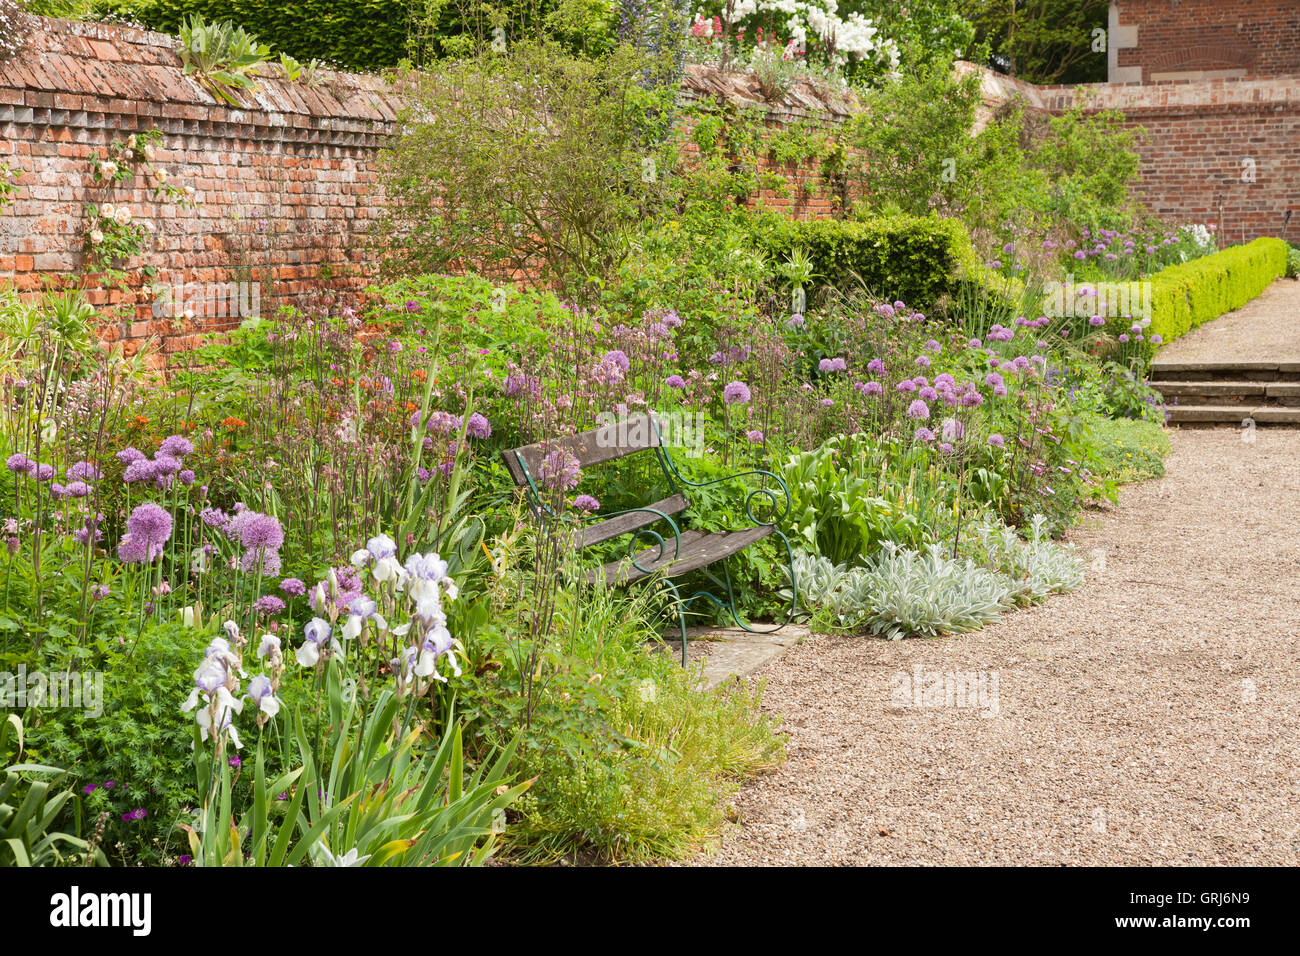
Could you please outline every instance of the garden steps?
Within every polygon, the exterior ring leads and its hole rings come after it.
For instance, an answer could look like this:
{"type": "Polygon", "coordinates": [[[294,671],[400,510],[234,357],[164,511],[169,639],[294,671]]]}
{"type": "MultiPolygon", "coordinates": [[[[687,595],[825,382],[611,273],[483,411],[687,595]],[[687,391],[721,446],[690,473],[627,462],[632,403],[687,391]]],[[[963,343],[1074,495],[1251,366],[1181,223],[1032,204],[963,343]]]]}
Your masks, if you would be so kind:
{"type": "Polygon", "coordinates": [[[1300,361],[1283,360],[1249,361],[1235,359],[1215,360],[1157,359],[1150,365],[1149,382],[1164,397],[1171,424],[1193,425],[1230,424],[1241,425],[1247,418],[1257,424],[1300,425],[1300,361]]]}

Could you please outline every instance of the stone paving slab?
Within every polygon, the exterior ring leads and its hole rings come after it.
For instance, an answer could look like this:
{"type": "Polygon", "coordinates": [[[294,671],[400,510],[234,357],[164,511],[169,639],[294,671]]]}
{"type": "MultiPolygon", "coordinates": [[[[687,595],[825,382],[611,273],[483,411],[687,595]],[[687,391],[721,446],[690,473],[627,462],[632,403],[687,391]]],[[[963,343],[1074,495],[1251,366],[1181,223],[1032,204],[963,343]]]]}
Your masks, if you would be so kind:
{"type": "MultiPolygon", "coordinates": [[[[688,628],[688,667],[703,660],[702,679],[706,687],[715,687],[732,676],[744,678],[775,662],[791,649],[808,638],[810,634],[808,627],[798,625],[788,625],[772,633],[751,633],[739,628],[688,628]]],[[[680,640],[664,640],[668,652],[680,660],[680,640]]]]}

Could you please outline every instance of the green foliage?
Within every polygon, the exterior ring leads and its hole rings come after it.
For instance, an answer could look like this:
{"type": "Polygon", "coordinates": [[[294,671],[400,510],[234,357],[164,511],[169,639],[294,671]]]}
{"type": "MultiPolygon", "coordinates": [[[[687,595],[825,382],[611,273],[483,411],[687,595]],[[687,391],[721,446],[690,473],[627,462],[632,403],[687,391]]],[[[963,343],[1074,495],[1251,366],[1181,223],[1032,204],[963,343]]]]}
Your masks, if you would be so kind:
{"type": "Polygon", "coordinates": [[[388,203],[382,234],[400,251],[387,263],[402,273],[450,271],[453,265],[472,261],[485,274],[506,278],[536,269],[575,298],[587,299],[627,255],[630,237],[664,197],[664,179],[656,171],[672,165],[665,146],[667,112],[674,91],[646,89],[640,81],[655,61],[624,45],[595,60],[567,56],[553,44],[516,44],[506,53],[489,53],[446,63],[437,72],[412,78],[405,121],[411,130],[384,153],[382,172],[388,203]]]}
{"type": "Polygon", "coordinates": [[[1101,473],[1119,483],[1128,483],[1161,477],[1165,474],[1164,459],[1170,448],[1168,433],[1158,424],[1148,421],[1108,418],[1098,415],[1088,415],[1087,420],[1099,458],[1105,464],[1101,473]]]}
{"type": "Polygon", "coordinates": [[[1011,604],[1015,588],[1006,576],[980,567],[968,559],[954,559],[943,554],[938,545],[919,552],[886,543],[865,567],[842,571],[836,588],[823,595],[823,619],[837,626],[895,640],[907,637],[932,637],[978,629],[998,618],[1011,604]]]}
{"type": "Polygon", "coordinates": [[[237,809],[230,765],[220,761],[221,748],[209,755],[194,728],[194,760],[199,793],[208,795],[193,825],[183,824],[195,862],[204,866],[292,866],[310,862],[319,866],[481,866],[493,852],[505,809],[527,790],[531,781],[510,787],[507,770],[515,752],[512,744],[467,775],[460,725],[450,721],[437,748],[428,747],[422,726],[397,735],[402,701],[387,688],[372,702],[342,701],[342,723],[333,728],[322,752],[313,742],[300,717],[293,720],[283,749],[295,754],[297,768],[270,779],[261,743],[257,748],[251,797],[241,814],[237,809]],[[276,807],[277,797],[288,794],[284,807],[276,807]]]}
{"type": "Polygon", "coordinates": [[[976,529],[983,564],[1007,578],[1013,585],[1012,600],[1023,605],[1042,603],[1052,593],[1068,593],[1084,585],[1083,562],[1073,545],[1061,546],[1051,541],[1046,532],[1046,519],[1040,515],[1034,517],[1027,528],[1027,537],[1023,538],[1013,529],[999,523],[981,522],[976,529]]]}
{"type": "MultiPolygon", "coordinates": [[[[1240,307],[1257,296],[1286,271],[1288,245],[1280,239],[1266,237],[1165,269],[1149,277],[1151,310],[1149,332],[1160,335],[1165,343],[1171,342],[1204,323],[1240,307]]],[[[1130,301],[1142,301],[1143,283],[1133,283],[1127,288],[1130,301]]],[[[1098,291],[1119,297],[1123,289],[1106,283],[1098,291]]],[[[1148,338],[1144,351],[1149,356],[1155,352],[1148,338]]],[[[1111,322],[1127,330],[1127,322],[1123,318],[1111,322]]]]}
{"type": "Polygon", "coordinates": [[[163,33],[178,34],[189,17],[198,16],[209,23],[230,21],[276,50],[281,50],[300,61],[322,60],[351,70],[375,70],[396,65],[406,53],[409,0],[350,0],[345,5],[329,0],[311,0],[290,4],[270,4],[253,0],[97,0],[93,10],[100,16],[112,14],[142,23],[163,33]]]}
{"type": "Polygon", "coordinates": [[[992,64],[1028,81],[1041,84],[1105,82],[1107,76],[1107,57],[1104,46],[1097,46],[1095,31],[1107,29],[1108,0],[1024,0],[1014,3],[979,0],[957,0],[958,9],[973,23],[976,38],[989,46],[992,64]]]}
{"type": "Polygon", "coordinates": [[[23,724],[18,714],[8,713],[0,724],[0,761],[6,762],[0,782],[0,866],[48,866],[63,863],[82,865],[89,863],[106,863],[103,853],[85,840],[53,829],[66,807],[77,807],[77,797],[69,790],[54,790],[68,773],[48,764],[20,763],[24,748],[23,724]],[[7,762],[10,731],[15,733],[14,763],[7,762]],[[47,779],[40,778],[49,774],[54,776],[47,779]]]}
{"type": "Polygon", "coordinates": [[[215,97],[229,104],[239,105],[236,91],[250,92],[257,87],[252,71],[272,57],[270,47],[258,41],[256,36],[227,20],[209,23],[195,13],[180,23],[180,56],[185,73],[195,75],[215,97]]]}
{"type": "Polygon", "coordinates": [[[1294,279],[1300,277],[1300,249],[1293,245],[1289,244],[1287,250],[1285,277],[1294,279]]]}
{"type": "Polygon", "coordinates": [[[959,222],[932,216],[913,217],[897,215],[864,220],[827,220],[797,221],[768,216],[757,224],[755,239],[772,267],[771,276],[779,276],[780,264],[796,254],[805,255],[812,272],[825,284],[847,289],[859,285],[887,300],[900,299],[917,308],[930,308],[957,289],[964,267],[973,261],[969,239],[959,222]]]}

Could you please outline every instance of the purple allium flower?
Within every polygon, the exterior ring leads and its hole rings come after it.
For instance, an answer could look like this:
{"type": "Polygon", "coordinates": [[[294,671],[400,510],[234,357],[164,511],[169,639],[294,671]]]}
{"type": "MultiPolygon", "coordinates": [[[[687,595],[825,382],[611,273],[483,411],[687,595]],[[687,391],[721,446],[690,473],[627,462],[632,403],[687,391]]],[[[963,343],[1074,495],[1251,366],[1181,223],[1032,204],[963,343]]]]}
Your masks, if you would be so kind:
{"type": "Polygon", "coordinates": [[[1004,380],[1001,374],[994,372],[989,372],[985,378],[985,384],[990,387],[994,387],[1004,384],[1004,380]]]}
{"type": "Polygon", "coordinates": [[[491,434],[491,426],[487,418],[481,414],[476,412],[471,414],[466,423],[466,433],[469,437],[481,440],[487,439],[491,434]]]}
{"type": "Polygon", "coordinates": [[[982,341],[978,338],[972,338],[967,343],[968,347],[972,349],[978,349],[982,347],[982,341]]]}
{"type": "Polygon", "coordinates": [[[134,462],[146,459],[146,455],[138,449],[132,446],[129,446],[118,452],[115,456],[123,466],[128,466],[134,462]]]}
{"type": "Polygon", "coordinates": [[[564,449],[554,449],[545,455],[538,469],[538,479],[543,487],[555,491],[568,491],[577,486],[581,478],[581,470],[579,460],[564,449]]]}
{"type": "Polygon", "coordinates": [[[1005,440],[1001,434],[997,433],[993,433],[988,436],[988,442],[991,446],[999,448],[1005,447],[1005,440]]]}
{"type": "Polygon", "coordinates": [[[36,477],[38,481],[43,482],[51,481],[57,475],[57,470],[50,464],[41,463],[36,466],[36,477]]]}
{"type": "Polygon", "coordinates": [[[77,480],[69,483],[64,489],[67,497],[74,498],[79,498],[86,497],[90,494],[91,488],[85,481],[77,480]]]}
{"type": "Polygon", "coordinates": [[[173,434],[164,439],[160,445],[157,455],[165,455],[180,459],[193,453],[194,447],[190,441],[182,436],[173,434]]]}
{"type": "Polygon", "coordinates": [[[124,470],[123,479],[126,483],[135,483],[154,479],[157,475],[155,463],[147,458],[142,457],[129,462],[124,470]]]}
{"type": "Polygon", "coordinates": [[[196,479],[195,471],[188,469],[182,469],[177,476],[181,484],[187,487],[192,486],[196,479]]]}
{"type": "Polygon", "coordinates": [[[226,527],[230,521],[223,511],[209,507],[205,507],[200,511],[199,516],[205,526],[221,529],[226,527]]]}
{"type": "Polygon", "coordinates": [[[173,518],[167,510],[152,502],[146,502],[136,507],[128,518],[127,523],[128,533],[150,548],[157,548],[160,554],[162,546],[170,539],[173,528],[173,518]]]}
{"type": "Polygon", "coordinates": [[[931,364],[931,359],[925,355],[917,356],[915,363],[923,367],[929,367],[931,364]]]}
{"type": "Polygon", "coordinates": [[[824,373],[831,372],[842,372],[847,370],[847,365],[845,359],[838,357],[833,358],[824,358],[819,363],[819,371],[824,373]]]}
{"type": "Polygon", "coordinates": [[[919,419],[921,420],[930,418],[930,410],[928,406],[924,401],[917,399],[910,404],[907,410],[907,417],[913,419],[919,419]]]}
{"type": "Polygon", "coordinates": [[[914,441],[918,441],[927,443],[935,441],[935,435],[933,431],[926,427],[918,427],[914,434],[914,441]]]}
{"type": "Polygon", "coordinates": [[[824,407],[832,407],[834,404],[833,400],[829,398],[825,398],[821,400],[821,405],[824,407]]]}
{"type": "Polygon", "coordinates": [[[761,430],[754,429],[747,432],[746,435],[747,439],[751,442],[757,444],[764,442],[765,436],[761,430]]]}
{"type": "Polygon", "coordinates": [[[947,373],[941,373],[935,377],[933,384],[936,389],[955,388],[955,380],[951,374],[947,373]]]}
{"type": "Polygon", "coordinates": [[[972,391],[965,394],[961,397],[961,404],[965,407],[977,407],[983,403],[984,399],[982,395],[979,391],[972,391]]]}
{"type": "Polygon", "coordinates": [[[937,353],[941,352],[942,348],[941,344],[937,340],[931,339],[925,343],[924,348],[930,351],[937,353]]]}
{"type": "Polygon", "coordinates": [[[629,370],[630,366],[630,362],[624,351],[615,349],[608,352],[604,355],[602,361],[611,363],[617,366],[621,371],[625,372],[629,370]]]}
{"type": "Polygon", "coordinates": [[[961,439],[964,435],[964,427],[961,422],[954,418],[947,418],[942,423],[941,432],[944,439],[949,442],[954,442],[961,439]]]}
{"type": "Polygon", "coordinates": [[[787,326],[796,328],[801,327],[805,324],[805,319],[803,315],[799,313],[795,313],[790,316],[786,323],[787,326]]]}
{"type": "Polygon", "coordinates": [[[746,384],[737,380],[731,382],[726,385],[723,391],[723,399],[725,404],[729,406],[739,404],[745,404],[749,402],[751,398],[750,390],[746,384]]]}
{"type": "Polygon", "coordinates": [[[938,392],[932,387],[927,385],[920,388],[918,392],[918,398],[924,402],[934,401],[938,399],[938,392]]]}
{"type": "Polygon", "coordinates": [[[280,521],[272,516],[244,510],[236,519],[239,524],[238,532],[240,542],[244,547],[276,551],[281,547],[284,541],[284,533],[280,521]]]}
{"type": "Polygon", "coordinates": [[[993,387],[992,394],[996,397],[1006,397],[1008,394],[1008,390],[1006,386],[1001,384],[993,387]]]}
{"type": "Polygon", "coordinates": [[[1099,315],[1094,315],[1089,318],[1089,325],[1095,327],[1103,326],[1105,323],[1105,319],[1099,315]]]}
{"type": "Polygon", "coordinates": [[[665,386],[675,389],[682,389],[686,388],[686,381],[679,375],[675,374],[669,376],[665,381],[665,386]]]}
{"type": "Polygon", "coordinates": [[[110,587],[106,584],[101,584],[91,588],[91,595],[96,601],[103,600],[110,594],[110,587]]]}
{"type": "Polygon", "coordinates": [[[254,548],[246,551],[242,556],[239,563],[241,570],[246,573],[255,573],[260,572],[264,576],[273,576],[278,575],[281,569],[281,560],[278,551],[267,548],[254,548]]]}
{"type": "Polygon", "coordinates": [[[88,483],[92,483],[98,480],[101,476],[99,469],[92,463],[88,461],[79,461],[73,465],[67,470],[66,477],[71,481],[84,481],[88,483]]]}
{"type": "Polygon", "coordinates": [[[1154,334],[1150,336],[1149,341],[1153,344],[1160,344],[1164,341],[1160,334],[1154,334]]]}
{"type": "Polygon", "coordinates": [[[885,367],[883,361],[877,357],[868,362],[867,367],[868,374],[881,375],[885,373],[885,367]]]}
{"type": "Polygon", "coordinates": [[[599,510],[600,504],[598,500],[590,495],[582,494],[575,497],[573,501],[573,506],[578,510],[591,513],[599,510]]]}
{"type": "Polygon", "coordinates": [[[274,595],[267,594],[260,597],[252,603],[254,610],[262,614],[269,615],[274,615],[279,613],[284,610],[286,606],[284,601],[274,595]]]}
{"type": "Polygon", "coordinates": [[[867,396],[879,396],[883,395],[883,387],[880,383],[872,381],[865,384],[862,390],[863,394],[867,396]]]}
{"type": "Polygon", "coordinates": [[[1125,343],[1129,342],[1129,336],[1125,333],[1121,333],[1118,337],[1118,341],[1121,343],[1125,343]]]}
{"type": "Polygon", "coordinates": [[[142,540],[136,540],[131,533],[126,533],[119,542],[117,553],[121,561],[128,564],[143,563],[151,559],[150,550],[142,540]]]}
{"type": "Polygon", "coordinates": [[[300,579],[291,577],[281,581],[279,587],[285,594],[296,597],[301,596],[306,593],[306,586],[300,579]]]}

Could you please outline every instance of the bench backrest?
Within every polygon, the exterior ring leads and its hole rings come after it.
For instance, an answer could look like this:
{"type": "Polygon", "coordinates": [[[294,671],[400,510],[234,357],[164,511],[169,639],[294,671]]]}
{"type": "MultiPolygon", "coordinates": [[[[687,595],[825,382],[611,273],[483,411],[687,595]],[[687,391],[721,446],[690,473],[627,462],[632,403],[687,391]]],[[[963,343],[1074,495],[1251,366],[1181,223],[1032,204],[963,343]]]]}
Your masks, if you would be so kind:
{"type": "Polygon", "coordinates": [[[536,496],[537,477],[546,456],[558,450],[571,454],[583,469],[645,451],[654,451],[674,493],[665,499],[644,505],[642,510],[623,513],[584,528],[577,547],[585,547],[631,532],[660,520],[660,515],[674,515],[686,509],[690,502],[679,491],[664,457],[665,453],[660,430],[649,413],[626,417],[577,435],[561,437],[503,451],[504,462],[516,485],[527,490],[530,505],[535,511],[546,507],[536,496]]]}

